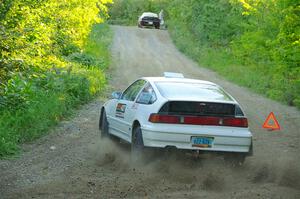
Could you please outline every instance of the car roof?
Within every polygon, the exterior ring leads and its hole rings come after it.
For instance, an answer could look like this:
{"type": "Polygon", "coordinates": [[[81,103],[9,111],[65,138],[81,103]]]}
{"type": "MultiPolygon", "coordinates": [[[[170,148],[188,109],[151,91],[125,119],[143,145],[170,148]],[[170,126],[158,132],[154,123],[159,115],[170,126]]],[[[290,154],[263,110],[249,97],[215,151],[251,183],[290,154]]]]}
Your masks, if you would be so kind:
{"type": "Polygon", "coordinates": [[[185,78],[181,78],[159,77],[144,77],[143,79],[148,81],[157,88],[161,95],[167,99],[171,101],[176,101],[174,100],[183,101],[200,101],[230,103],[237,103],[234,98],[227,93],[218,85],[214,83],[209,81],[193,79],[185,78]],[[163,88],[165,87],[159,85],[159,83],[165,83],[169,84],[174,84],[174,87],[163,88]],[[192,84],[198,84],[194,87],[192,84]]]}
{"type": "Polygon", "coordinates": [[[211,85],[218,86],[218,85],[214,83],[209,81],[193,79],[185,78],[180,78],[164,77],[144,77],[142,78],[148,81],[153,83],[156,82],[174,82],[191,83],[195,83],[211,85]]]}
{"type": "Polygon", "coordinates": [[[144,12],[142,15],[142,17],[146,16],[153,17],[157,17],[159,16],[155,13],[149,12],[144,12]]]}

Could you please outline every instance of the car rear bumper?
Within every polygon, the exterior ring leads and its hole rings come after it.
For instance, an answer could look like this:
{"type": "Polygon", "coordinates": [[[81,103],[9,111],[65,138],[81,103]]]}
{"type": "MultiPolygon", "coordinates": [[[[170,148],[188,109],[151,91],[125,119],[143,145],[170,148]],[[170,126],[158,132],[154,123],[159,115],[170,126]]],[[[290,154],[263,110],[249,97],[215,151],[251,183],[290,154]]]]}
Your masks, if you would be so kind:
{"type": "Polygon", "coordinates": [[[226,127],[216,128],[212,126],[205,126],[207,127],[190,125],[187,127],[173,127],[163,130],[150,126],[142,128],[142,132],[144,144],[147,147],[156,147],[160,148],[171,147],[176,147],[177,149],[200,150],[206,151],[227,152],[238,152],[247,153],[247,155],[252,155],[252,135],[248,128],[236,128],[226,127]],[[210,148],[197,147],[192,145],[191,139],[193,136],[208,137],[213,137],[213,143],[210,148]]]}

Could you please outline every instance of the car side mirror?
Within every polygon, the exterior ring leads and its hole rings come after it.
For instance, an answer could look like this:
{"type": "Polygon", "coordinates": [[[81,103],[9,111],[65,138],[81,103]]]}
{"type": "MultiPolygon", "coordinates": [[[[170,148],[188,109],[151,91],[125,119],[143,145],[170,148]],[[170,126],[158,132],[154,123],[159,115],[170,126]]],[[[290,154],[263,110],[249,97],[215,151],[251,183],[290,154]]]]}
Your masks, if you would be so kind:
{"type": "Polygon", "coordinates": [[[111,96],[112,96],[112,99],[119,99],[121,96],[122,92],[116,91],[114,92],[113,92],[111,96]]]}

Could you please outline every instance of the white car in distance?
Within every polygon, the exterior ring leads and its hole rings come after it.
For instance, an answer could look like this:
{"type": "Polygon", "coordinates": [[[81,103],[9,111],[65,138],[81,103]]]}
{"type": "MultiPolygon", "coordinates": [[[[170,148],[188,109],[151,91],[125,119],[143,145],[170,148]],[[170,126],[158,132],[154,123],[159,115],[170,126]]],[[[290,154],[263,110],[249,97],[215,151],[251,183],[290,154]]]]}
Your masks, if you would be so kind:
{"type": "Polygon", "coordinates": [[[158,15],[156,13],[148,12],[144,12],[138,19],[138,26],[139,28],[148,27],[154,27],[155,29],[159,29],[160,27],[160,22],[161,22],[158,15]]]}
{"type": "Polygon", "coordinates": [[[146,147],[159,148],[166,148],[170,147],[179,149],[204,152],[218,152],[236,163],[242,163],[246,156],[252,155],[252,135],[248,127],[248,121],[237,101],[217,84],[207,81],[184,78],[182,74],[166,72],[163,77],[143,77],[135,81],[123,92],[112,92],[112,99],[108,100],[102,107],[100,117],[99,125],[102,137],[115,136],[131,144],[133,150],[141,150],[146,147]]]}

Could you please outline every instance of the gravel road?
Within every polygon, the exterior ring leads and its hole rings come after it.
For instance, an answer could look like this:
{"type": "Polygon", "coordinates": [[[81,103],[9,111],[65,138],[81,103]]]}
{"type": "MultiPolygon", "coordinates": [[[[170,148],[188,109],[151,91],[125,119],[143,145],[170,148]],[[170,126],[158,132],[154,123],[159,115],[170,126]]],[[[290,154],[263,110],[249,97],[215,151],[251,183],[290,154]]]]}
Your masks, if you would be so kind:
{"type": "Polygon", "coordinates": [[[247,89],[226,81],[215,73],[199,66],[176,49],[171,40],[167,31],[151,29],[140,29],[133,27],[112,26],[115,33],[114,40],[112,47],[113,61],[109,77],[110,86],[108,90],[122,90],[132,81],[142,76],[160,76],[165,71],[181,72],[187,77],[208,80],[221,85],[241,103],[248,117],[250,128],[254,136],[254,156],[247,159],[243,167],[230,167],[217,158],[205,157],[196,159],[189,156],[177,157],[163,155],[144,162],[138,165],[131,163],[129,148],[126,144],[112,142],[108,140],[101,140],[98,128],[99,110],[105,97],[100,98],[82,107],[70,121],[63,121],[47,135],[31,143],[24,144],[19,157],[7,160],[0,160],[0,198],[148,198],[294,198],[300,198],[300,113],[296,108],[283,105],[251,92],[247,89]],[[266,117],[273,110],[281,126],[281,131],[268,131],[261,128],[266,117]]]}

